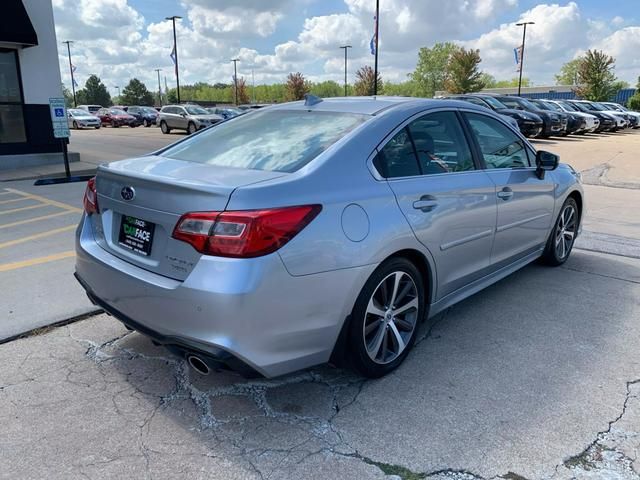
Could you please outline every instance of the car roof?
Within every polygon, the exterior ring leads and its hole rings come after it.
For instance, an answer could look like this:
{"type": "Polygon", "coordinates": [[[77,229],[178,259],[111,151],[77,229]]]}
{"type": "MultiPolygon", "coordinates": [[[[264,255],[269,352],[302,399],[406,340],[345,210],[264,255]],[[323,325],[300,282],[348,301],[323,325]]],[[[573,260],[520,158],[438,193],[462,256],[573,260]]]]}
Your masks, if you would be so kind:
{"type": "Polygon", "coordinates": [[[450,107],[454,108],[462,106],[467,107],[468,103],[456,100],[442,99],[428,99],[412,97],[370,96],[360,96],[358,97],[342,97],[324,98],[319,102],[309,105],[302,101],[293,102],[275,105],[267,108],[270,110],[295,110],[322,111],[338,113],[349,113],[356,114],[375,115],[383,111],[398,107],[421,106],[426,109],[431,108],[450,107]]]}

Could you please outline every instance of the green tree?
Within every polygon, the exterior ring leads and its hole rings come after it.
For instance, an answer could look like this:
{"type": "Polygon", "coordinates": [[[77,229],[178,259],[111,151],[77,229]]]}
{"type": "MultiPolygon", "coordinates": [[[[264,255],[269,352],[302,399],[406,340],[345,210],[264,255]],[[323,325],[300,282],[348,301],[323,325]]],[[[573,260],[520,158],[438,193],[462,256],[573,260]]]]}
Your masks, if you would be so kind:
{"type": "Polygon", "coordinates": [[[127,86],[122,89],[122,95],[120,95],[120,102],[125,105],[145,105],[149,106],[153,105],[153,94],[148,90],[146,85],[136,78],[132,78],[127,85],[127,86]]]}
{"type": "Polygon", "coordinates": [[[417,88],[415,83],[413,80],[409,80],[405,82],[395,83],[385,82],[383,89],[383,94],[393,96],[417,96],[417,88]]]}
{"type": "Polygon", "coordinates": [[[636,111],[640,111],[640,94],[636,93],[635,95],[630,98],[627,105],[630,110],[636,111]]]}
{"type": "Polygon", "coordinates": [[[482,61],[478,50],[461,48],[452,53],[447,64],[446,72],[445,87],[448,92],[456,94],[474,92],[481,90],[485,87],[482,78],[482,72],[478,71],[478,66],[482,61]]]}
{"type": "MultiPolygon", "coordinates": [[[[239,77],[237,80],[237,87],[238,93],[237,95],[238,105],[251,103],[250,102],[248,91],[246,84],[246,79],[243,77],[239,77]]],[[[232,87],[233,101],[235,102],[236,97],[234,92],[235,86],[232,87]]]]}
{"type": "Polygon", "coordinates": [[[344,86],[339,85],[337,82],[330,80],[322,82],[312,84],[310,89],[310,93],[319,97],[324,98],[336,97],[344,95],[344,86]]]}
{"type": "Polygon", "coordinates": [[[433,97],[438,90],[444,90],[444,84],[446,76],[446,68],[449,61],[449,57],[460,48],[456,44],[449,42],[444,43],[436,43],[432,48],[422,47],[419,51],[418,60],[415,71],[410,75],[416,87],[416,95],[423,97],[433,97]]]}
{"type": "Polygon", "coordinates": [[[112,105],[111,97],[106,87],[97,75],[91,74],[87,80],[84,88],[77,93],[78,104],[90,104],[101,105],[105,107],[112,105]]]}
{"type": "Polygon", "coordinates": [[[581,65],[584,61],[584,57],[578,57],[562,65],[559,73],[555,75],[556,85],[578,85],[578,71],[581,65]]]}
{"type": "Polygon", "coordinates": [[[580,63],[578,70],[578,86],[576,90],[577,95],[588,100],[595,101],[606,101],[616,92],[615,87],[616,78],[613,72],[615,65],[615,59],[601,51],[595,50],[590,50],[585,54],[584,61],[580,63]]]}
{"type": "Polygon", "coordinates": [[[290,101],[302,100],[306,94],[310,91],[310,86],[309,82],[305,79],[303,74],[299,72],[294,73],[290,73],[287,78],[286,86],[286,90],[287,94],[286,99],[290,101]]]}
{"type": "Polygon", "coordinates": [[[62,85],[62,90],[65,101],[65,104],[67,108],[73,108],[74,106],[74,101],[72,92],[63,84],[62,85]]]}
{"type": "MultiPolygon", "coordinates": [[[[373,68],[367,65],[367,66],[362,67],[356,71],[356,81],[354,84],[354,93],[358,96],[365,96],[374,95],[375,74],[373,68]]],[[[377,73],[377,83],[378,91],[380,92],[384,91],[383,81],[380,72],[377,73]]]]}
{"type": "Polygon", "coordinates": [[[484,88],[496,88],[496,85],[498,82],[494,76],[488,73],[482,71],[481,76],[481,80],[484,84],[484,88]]]}
{"type": "MultiPolygon", "coordinates": [[[[519,78],[513,78],[509,80],[499,80],[495,81],[492,88],[504,88],[517,87],[519,82],[519,78]]],[[[524,77],[523,76],[521,86],[526,87],[531,86],[530,78],[524,77]]],[[[484,88],[488,88],[486,85],[484,88]]]]}

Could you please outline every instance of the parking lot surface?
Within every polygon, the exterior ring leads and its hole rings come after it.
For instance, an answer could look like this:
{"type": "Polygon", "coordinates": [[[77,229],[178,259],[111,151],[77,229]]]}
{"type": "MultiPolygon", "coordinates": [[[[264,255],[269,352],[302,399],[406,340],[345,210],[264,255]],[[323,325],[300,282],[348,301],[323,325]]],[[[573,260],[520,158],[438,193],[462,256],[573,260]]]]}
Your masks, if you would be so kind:
{"type": "MultiPolygon", "coordinates": [[[[190,370],[185,363],[103,313],[41,334],[0,345],[0,478],[143,478],[296,479],[305,478],[420,479],[638,479],[640,440],[640,267],[640,178],[637,158],[639,133],[594,138],[536,141],[537,147],[553,151],[585,173],[588,210],[583,233],[568,263],[556,269],[533,264],[450,309],[422,326],[418,343],[399,370],[380,380],[365,380],[348,371],[322,367],[271,380],[247,379],[223,370],[204,377],[190,370]],[[593,152],[601,141],[621,149],[618,155],[593,152]],[[596,176],[589,173],[599,165],[609,166],[596,176]]],[[[0,185],[0,200],[17,200],[0,205],[0,211],[19,209],[21,193],[29,195],[31,208],[0,216],[0,273],[4,284],[24,283],[0,293],[3,306],[12,300],[26,319],[50,309],[87,301],[71,276],[74,259],[37,260],[71,251],[73,230],[50,233],[76,223],[83,185],[36,189],[24,182],[0,185]],[[13,223],[36,217],[39,208],[49,208],[60,216],[23,223],[42,229],[8,235],[18,225],[2,228],[5,216],[13,223]],[[76,290],[57,300],[56,288],[66,282],[76,290]],[[5,265],[28,262],[16,269],[5,265]]]]}

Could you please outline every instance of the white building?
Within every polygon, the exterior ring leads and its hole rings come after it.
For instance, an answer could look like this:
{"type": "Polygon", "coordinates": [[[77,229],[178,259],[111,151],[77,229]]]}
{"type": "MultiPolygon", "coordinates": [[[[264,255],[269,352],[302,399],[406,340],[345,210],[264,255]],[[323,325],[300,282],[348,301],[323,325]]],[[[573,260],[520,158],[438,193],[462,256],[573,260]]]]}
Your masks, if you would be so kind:
{"type": "Polygon", "coordinates": [[[51,0],[2,0],[2,14],[0,18],[0,169],[16,168],[46,163],[56,163],[60,161],[62,148],[61,141],[54,138],[48,103],[50,97],[62,97],[61,80],[58,62],[58,53],[51,0]]]}

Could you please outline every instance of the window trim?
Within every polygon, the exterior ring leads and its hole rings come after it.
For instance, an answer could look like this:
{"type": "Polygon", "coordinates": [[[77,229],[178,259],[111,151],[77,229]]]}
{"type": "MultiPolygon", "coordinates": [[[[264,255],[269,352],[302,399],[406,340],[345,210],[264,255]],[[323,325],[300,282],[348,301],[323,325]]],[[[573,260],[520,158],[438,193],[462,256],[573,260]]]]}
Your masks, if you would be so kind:
{"type": "Polygon", "coordinates": [[[23,127],[25,136],[25,142],[2,142],[1,145],[23,145],[29,143],[30,135],[25,116],[25,109],[24,94],[21,67],[18,49],[0,48],[0,53],[13,53],[15,61],[20,100],[18,102],[0,101],[0,105],[20,106],[22,110],[23,127]]]}
{"type": "Polygon", "coordinates": [[[485,116],[497,121],[506,127],[510,131],[514,133],[523,143],[526,153],[535,159],[537,151],[525,137],[520,132],[516,132],[507,122],[497,116],[474,110],[466,109],[460,109],[460,113],[466,129],[468,130],[474,150],[482,166],[481,168],[487,172],[500,171],[511,171],[516,170],[521,171],[526,170],[537,171],[537,166],[519,167],[487,168],[485,160],[480,147],[475,136],[472,132],[471,126],[467,117],[466,114],[469,113],[485,116]]]}
{"type": "MultiPolygon", "coordinates": [[[[436,108],[429,108],[416,113],[402,122],[397,126],[380,141],[368,158],[366,164],[370,172],[377,181],[390,181],[410,179],[438,177],[446,175],[452,175],[473,174],[485,170],[484,163],[480,163],[475,153],[474,146],[470,139],[467,130],[468,126],[464,123],[458,107],[440,107],[436,108]],[[376,157],[383,152],[381,151],[391,139],[404,128],[406,128],[413,145],[414,153],[420,172],[422,172],[422,170],[412,137],[408,128],[409,124],[419,118],[432,113],[440,113],[443,112],[452,112],[457,118],[466,141],[470,150],[475,169],[470,171],[450,172],[423,174],[411,176],[395,177],[385,178],[376,168],[374,162],[376,157]]],[[[476,112],[476,110],[469,109],[470,112],[476,112]]]]}

